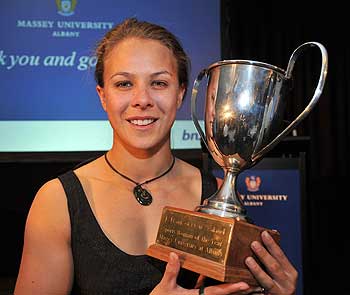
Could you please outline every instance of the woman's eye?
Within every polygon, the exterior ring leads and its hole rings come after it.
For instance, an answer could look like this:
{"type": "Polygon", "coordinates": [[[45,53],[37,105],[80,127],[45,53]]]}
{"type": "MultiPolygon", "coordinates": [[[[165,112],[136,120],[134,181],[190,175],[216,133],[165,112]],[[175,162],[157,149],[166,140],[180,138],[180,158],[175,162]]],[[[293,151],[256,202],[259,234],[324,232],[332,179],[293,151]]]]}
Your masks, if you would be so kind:
{"type": "Polygon", "coordinates": [[[133,84],[129,81],[118,81],[120,82],[116,82],[115,85],[116,87],[121,88],[130,88],[132,85],[133,84]]]}
{"type": "Polygon", "coordinates": [[[168,86],[168,83],[165,81],[161,81],[157,80],[152,82],[152,86],[158,88],[164,88],[168,86]]]}

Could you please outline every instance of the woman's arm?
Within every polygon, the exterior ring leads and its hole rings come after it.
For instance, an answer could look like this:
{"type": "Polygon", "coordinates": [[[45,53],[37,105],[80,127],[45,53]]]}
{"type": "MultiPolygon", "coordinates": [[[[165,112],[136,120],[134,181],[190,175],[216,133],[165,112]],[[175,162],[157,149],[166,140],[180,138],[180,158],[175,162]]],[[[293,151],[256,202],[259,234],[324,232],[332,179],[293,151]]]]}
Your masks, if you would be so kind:
{"type": "Polygon", "coordinates": [[[14,292],[15,295],[27,294],[69,294],[72,285],[73,277],[73,265],[70,242],[70,222],[66,199],[64,191],[58,179],[55,179],[42,186],[35,197],[29,212],[26,223],[22,258],[14,292]]]}

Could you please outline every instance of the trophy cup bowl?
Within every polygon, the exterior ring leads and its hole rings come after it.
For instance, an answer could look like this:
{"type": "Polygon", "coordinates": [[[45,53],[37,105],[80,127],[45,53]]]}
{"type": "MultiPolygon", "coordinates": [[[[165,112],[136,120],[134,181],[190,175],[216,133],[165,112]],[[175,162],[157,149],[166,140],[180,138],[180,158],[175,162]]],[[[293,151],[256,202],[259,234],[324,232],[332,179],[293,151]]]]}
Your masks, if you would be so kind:
{"type": "Polygon", "coordinates": [[[327,74],[328,60],[327,52],[323,45],[317,42],[307,42],[298,47],[291,56],[286,70],[266,63],[249,60],[224,60],[213,64],[200,72],[193,86],[191,102],[191,113],[194,124],[201,138],[215,162],[224,170],[224,178],[221,187],[193,211],[170,207],[165,207],[162,216],[155,245],[150,246],[148,250],[149,255],[166,261],[171,251],[179,254],[183,267],[215,279],[226,282],[244,281],[253,286],[259,285],[244,264],[245,257],[254,256],[250,248],[251,242],[255,240],[261,241],[260,234],[266,229],[279,244],[280,237],[278,231],[265,228],[253,224],[244,207],[236,187],[237,176],[244,170],[250,168],[261,160],[266,153],[272,149],[307,116],[316,104],[322,92],[327,74]],[[286,103],[290,93],[293,68],[298,57],[305,49],[316,46],[321,50],[322,64],[318,83],[313,95],[307,106],[287,127],[283,129],[283,119],[286,103]],[[196,113],[196,101],[199,85],[203,77],[207,77],[204,117],[205,134],[200,126],[196,113]]]}

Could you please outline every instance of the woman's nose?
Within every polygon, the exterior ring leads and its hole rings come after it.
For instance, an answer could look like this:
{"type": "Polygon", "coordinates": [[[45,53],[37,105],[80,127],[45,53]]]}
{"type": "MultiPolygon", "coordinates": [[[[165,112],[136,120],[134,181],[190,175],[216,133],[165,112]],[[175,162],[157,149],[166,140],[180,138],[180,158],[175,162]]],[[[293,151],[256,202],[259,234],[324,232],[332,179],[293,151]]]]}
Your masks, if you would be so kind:
{"type": "Polygon", "coordinates": [[[146,108],[152,106],[154,102],[152,96],[150,89],[149,89],[145,86],[139,86],[135,88],[135,91],[132,98],[132,103],[131,101],[132,106],[142,108],[146,108]]]}

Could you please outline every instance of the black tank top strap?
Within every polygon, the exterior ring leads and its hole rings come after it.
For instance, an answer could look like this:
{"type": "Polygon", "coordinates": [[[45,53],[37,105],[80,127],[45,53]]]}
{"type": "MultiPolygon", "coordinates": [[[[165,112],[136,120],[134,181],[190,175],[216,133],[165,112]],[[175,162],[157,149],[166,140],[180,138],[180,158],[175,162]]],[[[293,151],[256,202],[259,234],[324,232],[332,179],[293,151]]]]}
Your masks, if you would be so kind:
{"type": "Polygon", "coordinates": [[[84,191],[82,186],[78,178],[74,172],[71,170],[63,174],[58,176],[58,178],[62,184],[66,195],[71,224],[73,227],[75,221],[78,210],[87,209],[86,206],[88,206],[84,191]],[[84,201],[85,198],[85,203],[84,201]]]}

